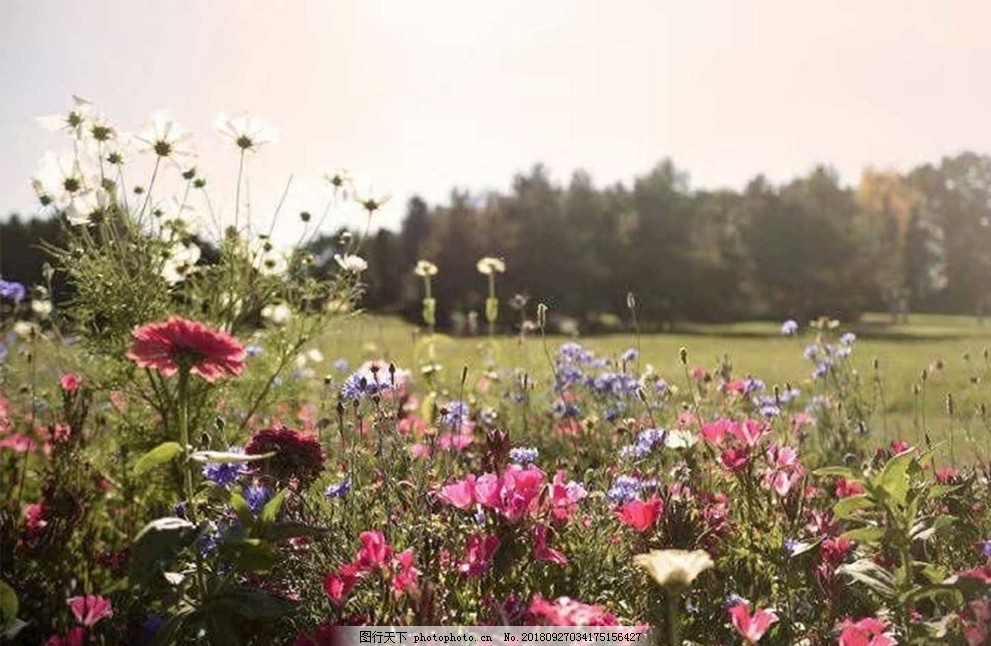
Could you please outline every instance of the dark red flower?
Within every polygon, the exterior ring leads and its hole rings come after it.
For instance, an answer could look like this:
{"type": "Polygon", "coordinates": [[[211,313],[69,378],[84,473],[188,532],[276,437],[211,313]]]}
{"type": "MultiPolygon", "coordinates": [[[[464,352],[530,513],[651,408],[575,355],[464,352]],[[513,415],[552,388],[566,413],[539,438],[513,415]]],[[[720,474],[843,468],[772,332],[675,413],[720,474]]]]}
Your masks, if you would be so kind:
{"type": "Polygon", "coordinates": [[[272,453],[276,454],[264,461],[264,469],[277,480],[286,484],[295,477],[305,489],[320,475],[324,468],[324,452],[318,440],[313,434],[282,426],[260,430],[251,437],[245,447],[245,453],[253,455],[272,453]]]}
{"type": "Polygon", "coordinates": [[[244,347],[232,336],[224,332],[210,329],[201,323],[174,316],[165,321],[146,324],[135,329],[132,333],[132,344],[126,355],[141,367],[152,368],[167,376],[175,374],[184,366],[210,383],[225,374],[237,376],[244,370],[246,354],[244,347]]]}

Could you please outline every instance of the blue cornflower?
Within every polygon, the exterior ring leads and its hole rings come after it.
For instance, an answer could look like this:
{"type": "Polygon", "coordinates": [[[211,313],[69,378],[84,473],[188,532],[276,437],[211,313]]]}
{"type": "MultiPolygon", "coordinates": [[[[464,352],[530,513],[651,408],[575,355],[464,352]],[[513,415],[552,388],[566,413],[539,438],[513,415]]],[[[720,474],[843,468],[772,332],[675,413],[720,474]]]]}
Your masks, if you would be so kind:
{"type": "Polygon", "coordinates": [[[809,547],[809,543],[790,538],[786,538],[783,543],[784,550],[790,555],[795,555],[796,553],[806,549],[809,547]]]}
{"type": "Polygon", "coordinates": [[[334,484],[330,485],[325,489],[324,494],[326,499],[342,498],[350,492],[352,483],[349,477],[334,484]]]}
{"type": "Polygon", "coordinates": [[[556,416],[562,418],[572,418],[580,416],[580,408],[578,404],[573,402],[566,402],[563,400],[559,399],[554,402],[552,409],[552,413],[556,416]]]}
{"type": "Polygon", "coordinates": [[[0,361],[2,361],[6,359],[9,353],[8,349],[6,345],[2,343],[0,343],[0,361]]]}
{"type": "Polygon", "coordinates": [[[140,631],[143,643],[149,643],[153,642],[155,636],[164,624],[166,620],[161,616],[156,614],[152,614],[147,616],[140,626],[140,631]]]}
{"type": "Polygon", "coordinates": [[[22,301],[26,296],[26,290],[23,284],[11,281],[7,281],[0,279],[0,296],[18,302],[22,301]]]}
{"type": "Polygon", "coordinates": [[[573,342],[568,342],[563,344],[559,347],[558,354],[559,357],[568,361],[575,362],[582,362],[587,360],[591,356],[580,344],[573,342]]]}
{"type": "Polygon", "coordinates": [[[819,346],[815,345],[808,345],[803,351],[803,355],[805,359],[811,360],[815,360],[819,354],[820,350],[819,346]]]}
{"type": "Polygon", "coordinates": [[[634,348],[629,348],[621,354],[621,361],[625,363],[632,363],[637,359],[639,355],[638,351],[634,348]]]}
{"type": "Polygon", "coordinates": [[[498,414],[496,410],[490,407],[486,407],[480,411],[479,416],[482,422],[488,425],[493,425],[497,422],[498,414]]]}
{"type": "Polygon", "coordinates": [[[441,421],[442,425],[450,429],[459,429],[469,420],[469,410],[467,405],[461,401],[457,400],[449,403],[445,406],[441,416],[441,421]]]}
{"type": "MultiPolygon", "coordinates": [[[[212,463],[204,465],[202,472],[203,477],[219,485],[226,487],[235,482],[239,475],[244,473],[245,462],[230,462],[228,463],[212,463]]],[[[241,447],[233,446],[227,450],[231,453],[244,453],[241,447]]]]}
{"type": "Polygon", "coordinates": [[[986,540],[981,543],[981,551],[986,557],[991,558],[991,540],[986,540]]]}
{"type": "Polygon", "coordinates": [[[782,323],[780,331],[782,335],[789,336],[796,334],[799,328],[798,322],[793,319],[788,319],[782,323]]]}
{"type": "Polygon", "coordinates": [[[484,508],[480,504],[476,504],[476,510],[474,515],[474,519],[476,523],[480,526],[485,526],[486,518],[484,508]]]}
{"type": "Polygon", "coordinates": [[[839,339],[839,344],[846,346],[851,346],[855,342],[857,338],[855,334],[851,332],[845,332],[839,339]]]}
{"type": "Polygon", "coordinates": [[[732,593],[726,597],[723,604],[723,608],[728,610],[741,603],[749,603],[747,599],[735,593],[732,593]]]}
{"type": "Polygon", "coordinates": [[[655,389],[658,393],[662,393],[667,391],[669,387],[668,382],[662,378],[658,378],[655,383],[655,389]]]}
{"type": "Polygon", "coordinates": [[[348,370],[349,366],[349,362],[344,358],[338,358],[333,362],[332,366],[335,371],[340,372],[344,372],[348,370]]]}
{"type": "Polygon", "coordinates": [[[640,480],[634,477],[622,475],[615,478],[611,487],[607,493],[607,498],[614,503],[619,504],[625,503],[639,498],[641,489],[643,485],[640,480]]]}
{"type": "Polygon", "coordinates": [[[537,448],[527,447],[517,447],[510,450],[509,453],[510,460],[516,464],[523,465],[533,464],[537,459],[539,455],[539,452],[537,448]]]}
{"type": "Polygon", "coordinates": [[[248,505],[253,515],[257,516],[268,501],[272,498],[273,494],[272,490],[265,486],[261,485],[250,485],[244,488],[243,493],[244,498],[248,505]]]}
{"type": "Polygon", "coordinates": [[[584,378],[584,374],[579,366],[566,363],[562,364],[560,363],[556,365],[555,376],[555,386],[558,391],[564,390],[568,387],[581,382],[584,378]]]}
{"type": "Polygon", "coordinates": [[[604,411],[603,415],[606,420],[610,422],[614,421],[620,418],[626,409],[625,405],[621,402],[618,402],[614,405],[609,407],[604,411]]]}
{"type": "Polygon", "coordinates": [[[341,387],[341,395],[346,399],[358,399],[368,395],[375,395],[385,390],[388,390],[391,386],[379,377],[379,371],[367,370],[358,370],[347,377],[341,387]]]}
{"type": "Polygon", "coordinates": [[[251,357],[255,357],[261,355],[263,352],[263,348],[259,345],[255,344],[251,344],[247,346],[246,345],[245,350],[246,354],[251,357]]]}
{"type": "Polygon", "coordinates": [[[185,501],[181,501],[174,505],[172,512],[173,511],[174,516],[184,519],[186,518],[187,502],[185,501]]]}

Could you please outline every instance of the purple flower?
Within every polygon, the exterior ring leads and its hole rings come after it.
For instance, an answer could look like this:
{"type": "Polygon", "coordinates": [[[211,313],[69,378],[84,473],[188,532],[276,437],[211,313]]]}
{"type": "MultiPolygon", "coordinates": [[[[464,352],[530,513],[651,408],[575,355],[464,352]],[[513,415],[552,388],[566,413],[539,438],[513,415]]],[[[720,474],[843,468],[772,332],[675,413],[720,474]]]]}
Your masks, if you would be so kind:
{"type": "MultiPolygon", "coordinates": [[[[213,463],[204,465],[202,472],[203,477],[221,486],[226,487],[235,482],[238,477],[245,472],[245,462],[228,462],[226,463],[213,463]]],[[[231,453],[244,453],[241,447],[233,446],[227,450],[231,453]]]]}
{"type": "Polygon", "coordinates": [[[273,496],[272,490],[262,485],[250,485],[244,488],[243,495],[253,515],[257,516],[265,505],[273,496]]]}
{"type": "Polygon", "coordinates": [[[352,483],[350,479],[348,478],[328,486],[324,491],[324,495],[328,500],[336,498],[342,498],[350,492],[352,483]]]}
{"type": "Polygon", "coordinates": [[[537,448],[519,447],[515,447],[509,451],[510,460],[515,463],[521,465],[526,465],[533,464],[539,456],[539,452],[537,448]]]}
{"type": "Polygon", "coordinates": [[[4,297],[19,303],[21,301],[26,297],[26,290],[23,284],[11,281],[7,281],[0,279],[0,297],[4,297]]]}
{"type": "Polygon", "coordinates": [[[452,401],[445,406],[441,416],[441,424],[450,429],[459,429],[469,420],[469,410],[467,405],[461,401],[452,401]]]}
{"type": "Polygon", "coordinates": [[[788,319],[782,323],[780,331],[782,335],[791,336],[797,333],[799,326],[797,322],[793,319],[788,319]]]}

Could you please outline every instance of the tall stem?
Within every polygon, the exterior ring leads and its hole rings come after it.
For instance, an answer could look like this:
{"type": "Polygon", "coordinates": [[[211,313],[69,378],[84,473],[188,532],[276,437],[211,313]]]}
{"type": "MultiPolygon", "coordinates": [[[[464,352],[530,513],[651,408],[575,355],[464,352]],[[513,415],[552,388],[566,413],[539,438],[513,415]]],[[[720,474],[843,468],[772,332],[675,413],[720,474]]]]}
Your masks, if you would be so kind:
{"type": "Polygon", "coordinates": [[[667,603],[667,614],[668,642],[669,646],[680,646],[679,625],[678,620],[680,595],[671,591],[666,591],[667,603]]]}

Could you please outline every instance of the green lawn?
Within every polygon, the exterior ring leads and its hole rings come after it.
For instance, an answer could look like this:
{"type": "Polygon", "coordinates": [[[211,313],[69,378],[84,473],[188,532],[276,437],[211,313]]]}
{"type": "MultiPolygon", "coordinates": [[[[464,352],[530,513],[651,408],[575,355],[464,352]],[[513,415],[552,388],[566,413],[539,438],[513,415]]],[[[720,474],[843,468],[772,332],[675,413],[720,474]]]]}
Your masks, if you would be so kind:
{"type": "MultiPolygon", "coordinates": [[[[914,315],[908,324],[892,325],[885,315],[867,315],[860,323],[840,328],[858,334],[853,359],[861,373],[868,396],[874,397],[872,360],[878,359],[886,411],[872,421],[877,436],[915,438],[923,413],[933,438],[943,437],[951,425],[946,408],[946,395],[951,392],[957,405],[953,426],[959,430],[967,428],[984,441],[987,428],[976,415],[980,403],[991,404],[991,363],[985,357],[985,349],[991,347],[991,321],[982,326],[972,317],[914,315]],[[924,409],[912,392],[925,368],[930,372],[925,385],[924,409]]],[[[736,375],[763,378],[769,385],[790,383],[804,389],[812,388],[811,363],[802,357],[803,348],[814,339],[814,331],[806,330],[796,338],[781,337],[776,323],[748,322],[722,325],[683,325],[676,333],[644,335],[639,341],[642,362],[653,364],[659,373],[670,381],[683,384],[684,378],[678,359],[679,347],[688,348],[690,365],[715,366],[723,355],[729,355],[736,375]]],[[[328,360],[344,357],[353,362],[369,357],[385,357],[413,370],[425,360],[424,344],[416,344],[416,328],[395,318],[367,316],[349,321],[328,337],[323,347],[328,360]]],[[[449,382],[457,380],[464,365],[476,375],[485,369],[486,339],[482,337],[448,338],[437,344],[436,360],[443,365],[449,382]]],[[[495,355],[500,366],[524,368],[540,382],[551,374],[539,337],[502,337],[497,340],[495,355]]],[[[633,333],[579,338],[580,342],[599,353],[616,354],[638,344],[633,333]]],[[[567,337],[548,337],[547,343],[552,354],[567,337]]]]}

